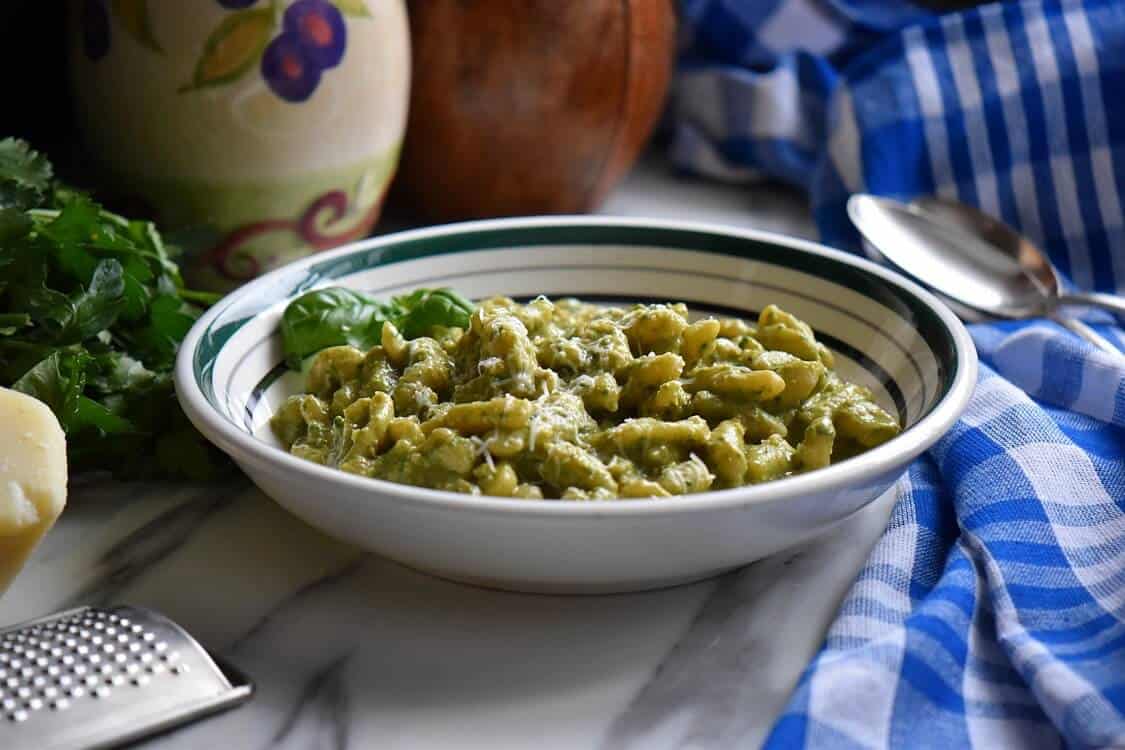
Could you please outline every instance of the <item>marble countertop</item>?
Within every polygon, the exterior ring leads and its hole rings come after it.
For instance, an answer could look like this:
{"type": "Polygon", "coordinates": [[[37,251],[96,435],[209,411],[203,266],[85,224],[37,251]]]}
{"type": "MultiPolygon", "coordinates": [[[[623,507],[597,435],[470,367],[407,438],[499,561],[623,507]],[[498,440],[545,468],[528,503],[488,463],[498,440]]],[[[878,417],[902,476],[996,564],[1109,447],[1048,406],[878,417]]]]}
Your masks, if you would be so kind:
{"type": "MultiPolygon", "coordinates": [[[[79,604],[133,603],[153,607],[181,623],[207,647],[250,674],[258,688],[250,704],[139,745],[157,750],[304,748],[526,748],[748,748],[759,744],[786,700],[890,512],[889,496],[878,500],[821,539],[717,579],[666,590],[619,596],[561,597],[516,594],[472,588],[429,577],[325,537],[289,515],[243,480],[207,486],[78,480],[64,516],[0,603],[0,626],[79,604]]],[[[610,198],[604,213],[684,218],[752,226],[806,236],[812,233],[806,209],[798,197],[774,186],[746,189],[675,180],[659,162],[648,161],[610,198]]]]}

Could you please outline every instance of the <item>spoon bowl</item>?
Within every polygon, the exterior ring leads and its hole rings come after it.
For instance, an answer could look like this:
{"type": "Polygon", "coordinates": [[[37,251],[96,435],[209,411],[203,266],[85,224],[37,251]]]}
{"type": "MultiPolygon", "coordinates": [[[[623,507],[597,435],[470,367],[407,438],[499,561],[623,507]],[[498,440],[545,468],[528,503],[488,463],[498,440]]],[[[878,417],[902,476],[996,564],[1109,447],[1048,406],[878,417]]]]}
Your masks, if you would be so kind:
{"type": "Polygon", "coordinates": [[[1105,351],[1123,357],[1115,346],[1079,320],[1061,313],[1061,305],[1096,306],[1125,315],[1125,299],[1104,293],[1063,293],[1057,272],[1044,254],[1031,242],[1004,223],[966,204],[935,197],[923,197],[908,203],[866,194],[855,194],[847,201],[848,215],[874,253],[892,265],[940,293],[964,318],[972,320],[979,314],[1010,319],[1048,317],[1105,351]]]}
{"type": "Polygon", "coordinates": [[[849,216],[876,252],[900,270],[919,279],[953,300],[994,317],[1021,318],[1045,315],[1049,310],[1051,295],[1058,292],[1058,280],[1048,263],[1035,274],[1029,274],[1019,260],[1021,256],[1043,256],[1018,234],[979,211],[963,212],[938,199],[925,199],[909,204],[871,195],[855,195],[848,202],[849,216]]]}
{"type": "Polygon", "coordinates": [[[1030,280],[1040,294],[1057,297],[1061,290],[1060,280],[1054,268],[1043,253],[1030,241],[1007,224],[996,219],[973,206],[933,196],[925,196],[913,200],[909,205],[919,208],[927,215],[948,222],[978,236],[1003,253],[994,253],[993,257],[998,260],[1002,259],[1005,274],[1009,277],[1020,275],[1030,280]]]}
{"type": "Polygon", "coordinates": [[[914,199],[909,205],[918,208],[926,215],[938,220],[956,225],[986,240],[997,250],[1015,260],[1020,268],[1047,299],[1048,311],[1062,305],[1082,305],[1098,307],[1109,311],[1119,316],[1125,314],[1125,299],[1115,295],[1093,292],[1064,292],[1057,272],[1045,254],[1035,245],[1008,225],[969,205],[955,201],[931,196],[914,199]]]}

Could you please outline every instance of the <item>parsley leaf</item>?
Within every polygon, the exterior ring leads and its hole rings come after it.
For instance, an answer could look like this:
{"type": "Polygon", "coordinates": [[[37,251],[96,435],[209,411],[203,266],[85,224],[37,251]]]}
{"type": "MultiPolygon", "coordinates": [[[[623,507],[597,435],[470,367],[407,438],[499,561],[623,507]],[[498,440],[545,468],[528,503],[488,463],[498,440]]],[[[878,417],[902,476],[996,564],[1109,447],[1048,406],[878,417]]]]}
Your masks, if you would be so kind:
{"type": "Polygon", "coordinates": [[[11,138],[0,139],[0,183],[6,183],[14,187],[41,194],[47,190],[51,182],[53,170],[46,157],[31,149],[25,142],[11,138]]]}

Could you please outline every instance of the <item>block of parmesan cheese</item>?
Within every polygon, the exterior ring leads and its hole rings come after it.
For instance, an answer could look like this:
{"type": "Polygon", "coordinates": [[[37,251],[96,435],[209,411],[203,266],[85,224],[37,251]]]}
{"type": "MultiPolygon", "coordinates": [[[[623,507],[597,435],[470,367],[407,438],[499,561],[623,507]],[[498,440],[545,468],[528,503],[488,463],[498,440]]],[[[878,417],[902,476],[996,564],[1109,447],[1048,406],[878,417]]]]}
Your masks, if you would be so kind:
{"type": "Polygon", "coordinates": [[[25,394],[0,387],[0,594],[4,591],[22,568],[36,545],[51,528],[65,506],[67,486],[67,473],[65,437],[57,419],[45,404],[25,394]]]}

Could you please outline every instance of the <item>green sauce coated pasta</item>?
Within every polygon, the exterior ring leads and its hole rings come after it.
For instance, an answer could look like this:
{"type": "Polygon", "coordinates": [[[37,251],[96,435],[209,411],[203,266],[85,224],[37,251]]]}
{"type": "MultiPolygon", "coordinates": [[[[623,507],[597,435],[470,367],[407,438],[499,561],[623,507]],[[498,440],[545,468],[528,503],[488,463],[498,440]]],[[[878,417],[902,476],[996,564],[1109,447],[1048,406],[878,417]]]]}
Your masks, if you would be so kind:
{"type": "Polygon", "coordinates": [[[552,302],[541,296],[525,306],[501,297],[479,303],[465,330],[444,328],[408,341],[388,322],[378,345],[366,352],[347,346],[330,347],[317,354],[306,377],[306,393],[288,398],[270,422],[277,437],[293,455],[356,474],[435,489],[537,500],[595,501],[618,498],[654,498],[742,486],[818,469],[883,443],[898,434],[901,425],[863,387],[843,381],[833,370],[834,359],[806,323],[770,304],[754,323],[735,319],[690,319],[683,304],[637,305],[631,308],[603,308],[568,299],[552,302]]]}

